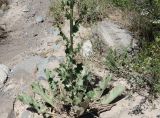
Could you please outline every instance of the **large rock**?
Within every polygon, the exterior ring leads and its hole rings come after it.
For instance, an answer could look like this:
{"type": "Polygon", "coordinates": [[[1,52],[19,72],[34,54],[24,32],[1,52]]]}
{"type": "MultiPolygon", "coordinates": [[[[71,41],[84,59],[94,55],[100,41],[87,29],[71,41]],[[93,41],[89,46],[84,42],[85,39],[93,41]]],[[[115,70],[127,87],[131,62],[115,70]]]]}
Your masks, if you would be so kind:
{"type": "Polygon", "coordinates": [[[17,64],[13,67],[11,75],[12,73],[12,75],[16,73],[18,72],[16,71],[23,70],[30,74],[33,74],[35,70],[37,65],[40,63],[44,63],[46,59],[42,57],[38,56],[30,56],[26,58],[22,61],[17,64]]]}
{"type": "Polygon", "coordinates": [[[60,63],[64,62],[65,58],[66,57],[60,56],[53,56],[49,57],[45,59],[43,59],[45,60],[37,64],[38,72],[37,70],[36,77],[39,79],[37,80],[46,79],[46,75],[44,71],[46,69],[55,70],[53,69],[58,68],[60,63]]]}
{"type": "Polygon", "coordinates": [[[6,66],[2,64],[0,64],[0,84],[3,84],[6,79],[7,79],[9,71],[9,68],[6,66]]]}
{"type": "Polygon", "coordinates": [[[12,101],[8,98],[4,96],[0,96],[0,107],[1,105],[0,110],[0,118],[16,118],[14,113],[13,110],[13,101],[12,101]]]}
{"type": "Polygon", "coordinates": [[[118,25],[112,22],[107,20],[108,21],[104,21],[99,23],[98,24],[93,32],[97,37],[98,34],[98,38],[99,36],[101,40],[102,39],[106,45],[114,49],[124,50],[123,49],[125,48],[132,47],[136,44],[135,43],[132,36],[130,32],[125,29],[123,29],[118,25]]]}

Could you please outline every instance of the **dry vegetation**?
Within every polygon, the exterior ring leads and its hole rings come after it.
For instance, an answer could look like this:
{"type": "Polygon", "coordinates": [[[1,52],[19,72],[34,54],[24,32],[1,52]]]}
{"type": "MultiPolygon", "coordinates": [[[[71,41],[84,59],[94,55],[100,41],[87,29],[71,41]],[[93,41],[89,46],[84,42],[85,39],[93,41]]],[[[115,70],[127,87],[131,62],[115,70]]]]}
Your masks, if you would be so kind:
{"type": "Polygon", "coordinates": [[[7,6],[8,2],[7,0],[0,0],[0,7],[4,4],[6,4],[7,6]]]}
{"type": "MultiPolygon", "coordinates": [[[[2,38],[3,40],[6,36],[6,32],[5,29],[0,26],[0,42],[2,38]]],[[[8,1],[6,0],[0,0],[0,10],[2,6],[3,5],[7,6],[8,5],[8,1]]],[[[2,9],[3,9],[3,8],[2,7],[2,9]]]]}

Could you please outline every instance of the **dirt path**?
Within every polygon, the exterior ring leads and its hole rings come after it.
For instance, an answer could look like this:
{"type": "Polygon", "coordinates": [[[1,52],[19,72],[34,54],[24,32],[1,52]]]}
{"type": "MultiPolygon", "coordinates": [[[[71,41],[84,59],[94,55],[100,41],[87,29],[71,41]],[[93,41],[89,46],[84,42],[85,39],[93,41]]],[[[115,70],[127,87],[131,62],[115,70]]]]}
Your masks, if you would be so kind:
{"type": "Polygon", "coordinates": [[[43,62],[42,58],[38,56],[39,57],[32,57],[23,63],[19,63],[21,62],[21,58],[24,58],[20,55],[26,56],[29,53],[39,49],[42,47],[46,48],[47,47],[46,42],[47,42],[54,39],[53,36],[53,32],[49,33],[52,28],[52,18],[49,17],[49,11],[50,1],[52,0],[11,0],[11,2],[9,5],[10,9],[5,12],[3,16],[0,15],[0,26],[5,28],[9,33],[8,32],[8,37],[5,39],[0,40],[0,64],[4,64],[10,67],[12,70],[11,74],[9,78],[13,79],[9,79],[7,83],[4,87],[0,88],[0,106],[5,106],[2,108],[0,108],[0,118],[14,118],[15,116],[16,115],[11,115],[13,117],[10,117],[10,112],[13,108],[13,102],[17,92],[21,89],[20,88],[16,88],[16,85],[21,86],[21,84],[20,80],[24,80],[25,81],[22,86],[26,85],[28,83],[26,82],[32,83],[30,82],[36,78],[32,76],[33,72],[29,73],[25,72],[34,70],[36,64],[42,62],[43,62]],[[31,80],[29,81],[27,80],[30,78],[31,80]]]}
{"type": "Polygon", "coordinates": [[[0,42],[0,63],[7,64],[12,58],[21,53],[30,49],[37,48],[41,45],[41,39],[47,35],[47,29],[53,25],[50,22],[49,24],[48,11],[50,4],[50,0],[12,0],[12,1],[9,7],[11,8],[2,16],[0,16],[0,25],[1,25],[6,28],[7,31],[10,31],[9,36],[2,42],[0,42]]]}

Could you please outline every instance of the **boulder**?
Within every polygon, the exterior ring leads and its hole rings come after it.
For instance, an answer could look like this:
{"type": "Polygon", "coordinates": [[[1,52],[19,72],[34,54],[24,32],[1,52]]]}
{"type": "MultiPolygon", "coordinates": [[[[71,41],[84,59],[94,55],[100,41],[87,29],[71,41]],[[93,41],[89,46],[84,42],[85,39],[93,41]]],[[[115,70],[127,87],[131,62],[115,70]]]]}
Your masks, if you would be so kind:
{"type": "Polygon", "coordinates": [[[8,77],[9,69],[8,67],[2,64],[0,64],[0,84],[3,84],[7,78],[8,77]]]}
{"type": "Polygon", "coordinates": [[[10,99],[9,101],[9,98],[4,96],[0,96],[0,107],[1,105],[0,110],[0,118],[16,118],[13,110],[13,103],[10,99]]]}
{"type": "Polygon", "coordinates": [[[98,24],[94,29],[93,32],[94,35],[99,37],[107,46],[113,49],[123,50],[125,48],[134,47],[136,45],[135,41],[132,36],[130,32],[125,29],[123,29],[118,25],[111,21],[110,21],[106,20],[108,21],[103,21],[99,23],[98,24]]]}

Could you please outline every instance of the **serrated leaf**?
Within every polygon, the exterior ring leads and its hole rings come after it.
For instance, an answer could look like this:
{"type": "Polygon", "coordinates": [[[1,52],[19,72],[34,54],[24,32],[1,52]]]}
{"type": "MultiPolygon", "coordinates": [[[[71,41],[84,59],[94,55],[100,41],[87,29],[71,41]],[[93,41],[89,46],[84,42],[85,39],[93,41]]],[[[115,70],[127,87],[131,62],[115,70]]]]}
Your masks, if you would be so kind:
{"type": "Polygon", "coordinates": [[[112,75],[108,76],[110,77],[104,78],[101,82],[100,80],[99,84],[100,90],[101,88],[103,92],[108,86],[110,81],[111,81],[112,77],[112,75]]]}
{"type": "Polygon", "coordinates": [[[86,96],[91,99],[94,98],[95,93],[93,92],[95,91],[91,91],[87,92],[86,96]]]}
{"type": "Polygon", "coordinates": [[[83,79],[80,78],[77,82],[78,87],[79,86],[83,86],[83,81],[84,83],[83,79]]]}
{"type": "Polygon", "coordinates": [[[77,105],[81,102],[83,101],[81,101],[82,99],[78,97],[74,97],[73,102],[73,104],[77,105]]]}
{"type": "Polygon", "coordinates": [[[30,105],[30,103],[34,102],[33,101],[32,97],[27,95],[28,94],[22,93],[24,94],[18,95],[18,99],[25,104],[30,105]]]}
{"type": "Polygon", "coordinates": [[[116,98],[124,92],[125,88],[124,86],[119,85],[115,87],[109,92],[109,94],[102,97],[100,101],[102,104],[109,104],[110,103],[116,98]]]}
{"type": "Polygon", "coordinates": [[[41,114],[46,113],[48,108],[45,106],[46,105],[42,103],[35,100],[33,100],[33,103],[29,106],[31,106],[35,109],[36,109],[39,114],[41,114]]]}
{"type": "Polygon", "coordinates": [[[34,92],[39,95],[40,95],[43,100],[52,106],[53,106],[53,104],[52,97],[54,96],[51,96],[47,93],[49,93],[46,89],[42,88],[44,87],[42,86],[38,83],[33,83],[32,86],[33,93],[34,92]]]}
{"type": "Polygon", "coordinates": [[[92,100],[96,100],[100,99],[100,98],[103,93],[103,92],[100,88],[96,88],[95,90],[94,88],[94,92],[93,90],[94,94],[92,100]]]}
{"type": "Polygon", "coordinates": [[[45,73],[48,80],[51,78],[54,78],[54,72],[48,69],[45,69],[45,73]]]}
{"type": "Polygon", "coordinates": [[[110,81],[112,78],[112,76],[110,76],[100,81],[97,88],[94,89],[92,94],[93,94],[92,98],[93,100],[97,100],[100,99],[104,91],[108,86],[110,81]]]}
{"type": "Polygon", "coordinates": [[[24,93],[18,96],[18,98],[19,100],[25,104],[26,104],[32,107],[39,113],[45,113],[47,109],[47,107],[43,104],[39,102],[38,102],[32,98],[32,97],[27,95],[27,94],[24,93]]]}

